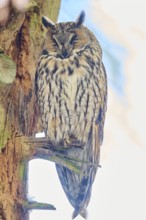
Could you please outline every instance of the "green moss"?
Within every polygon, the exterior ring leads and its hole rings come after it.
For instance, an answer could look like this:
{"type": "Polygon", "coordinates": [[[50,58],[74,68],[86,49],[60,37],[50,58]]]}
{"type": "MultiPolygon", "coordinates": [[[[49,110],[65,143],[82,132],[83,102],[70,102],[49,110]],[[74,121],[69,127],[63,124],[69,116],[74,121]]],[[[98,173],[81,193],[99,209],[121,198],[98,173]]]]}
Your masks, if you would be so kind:
{"type": "Polygon", "coordinates": [[[29,10],[34,7],[37,6],[37,2],[34,0],[30,0],[27,4],[25,8],[27,9],[25,10],[29,10]]]}
{"type": "Polygon", "coordinates": [[[35,210],[33,209],[42,210],[56,210],[56,209],[53,205],[45,203],[40,203],[33,201],[24,201],[22,204],[23,209],[26,210],[33,210],[31,209],[35,210]]]}
{"type": "Polygon", "coordinates": [[[19,169],[19,176],[21,181],[23,182],[23,180],[26,180],[27,167],[27,163],[24,161],[23,160],[20,164],[19,169]]]}
{"type": "Polygon", "coordinates": [[[10,59],[11,58],[6,55],[2,53],[0,53],[0,82],[3,83],[7,84],[12,83],[15,77],[16,73],[16,66],[15,62],[10,59]]]}
{"type": "Polygon", "coordinates": [[[9,131],[8,127],[5,126],[5,112],[4,108],[0,105],[0,151],[3,149],[6,143],[8,138],[10,138],[10,129],[9,131]]]}
{"type": "Polygon", "coordinates": [[[58,0],[53,0],[55,1],[49,0],[48,9],[46,16],[47,14],[49,18],[54,22],[56,22],[58,17],[59,10],[60,6],[60,2],[62,1],[58,0]]]}
{"type": "Polygon", "coordinates": [[[40,31],[39,25],[40,21],[39,23],[39,18],[37,14],[38,13],[33,13],[32,17],[31,15],[30,26],[30,30],[29,28],[30,32],[30,36],[32,40],[33,39],[38,35],[40,31]]]}

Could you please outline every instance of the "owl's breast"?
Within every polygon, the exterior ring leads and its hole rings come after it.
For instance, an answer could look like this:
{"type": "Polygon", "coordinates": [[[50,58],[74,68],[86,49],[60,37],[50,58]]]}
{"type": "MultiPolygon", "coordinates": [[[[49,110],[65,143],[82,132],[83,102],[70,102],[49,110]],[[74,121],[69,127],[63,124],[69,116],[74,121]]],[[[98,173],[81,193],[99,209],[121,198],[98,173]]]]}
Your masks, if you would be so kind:
{"type": "Polygon", "coordinates": [[[70,108],[74,108],[75,100],[78,87],[79,82],[81,81],[85,74],[86,73],[82,71],[82,68],[76,68],[73,64],[71,67],[67,67],[69,66],[68,60],[64,65],[62,65],[61,71],[60,71],[58,79],[62,84],[63,85],[62,92],[63,97],[62,97],[68,104],[70,108]],[[62,75],[62,70],[65,73],[63,74],[62,75]]]}
{"type": "Polygon", "coordinates": [[[57,142],[62,140],[66,136],[74,136],[81,140],[86,139],[89,132],[93,117],[95,114],[95,106],[97,102],[96,98],[94,94],[93,85],[93,80],[94,82],[91,66],[83,59],[78,59],[80,58],[75,56],[67,59],[57,59],[52,57],[44,63],[44,68],[40,71],[40,79],[38,84],[39,88],[40,105],[42,117],[44,128],[48,137],[52,140],[57,142]]]}
{"type": "Polygon", "coordinates": [[[95,86],[94,79],[94,72],[93,70],[83,57],[83,59],[82,60],[79,56],[78,58],[78,64],[76,59],[74,57],[74,60],[68,59],[63,63],[62,68],[62,72],[64,69],[64,76],[63,74],[59,74],[59,79],[62,84],[63,84],[62,88],[62,92],[60,92],[63,105],[62,104],[61,113],[63,115],[65,115],[66,109],[67,109],[69,121],[68,122],[68,128],[70,132],[78,138],[78,140],[85,141],[87,140],[90,128],[94,118],[95,114],[95,109],[97,106],[97,98],[96,98],[94,93],[98,91],[93,90],[95,86]]]}

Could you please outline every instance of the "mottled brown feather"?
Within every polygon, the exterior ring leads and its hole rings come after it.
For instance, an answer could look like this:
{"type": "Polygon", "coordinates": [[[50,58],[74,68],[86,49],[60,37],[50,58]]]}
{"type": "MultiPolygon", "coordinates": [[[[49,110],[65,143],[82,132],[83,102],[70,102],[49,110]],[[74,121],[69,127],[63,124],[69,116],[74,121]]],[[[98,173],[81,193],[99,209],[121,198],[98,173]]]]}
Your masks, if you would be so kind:
{"type": "Polygon", "coordinates": [[[72,143],[72,141],[84,144],[84,149],[74,149],[68,152],[69,156],[82,160],[80,175],[68,169],[59,165],[56,165],[58,174],[63,188],[66,194],[68,199],[74,208],[73,219],[79,214],[86,219],[87,213],[86,209],[89,203],[91,195],[92,187],[99,164],[100,152],[100,148],[103,138],[103,131],[106,108],[107,96],[107,80],[105,70],[102,61],[102,51],[98,41],[96,39],[90,30],[82,25],[84,13],[82,11],[82,14],[77,22],[72,22],[60,23],[53,25],[48,25],[48,30],[41,55],[38,64],[36,74],[36,93],[40,110],[43,127],[46,135],[52,143],[66,143],[66,141],[72,143]]]}

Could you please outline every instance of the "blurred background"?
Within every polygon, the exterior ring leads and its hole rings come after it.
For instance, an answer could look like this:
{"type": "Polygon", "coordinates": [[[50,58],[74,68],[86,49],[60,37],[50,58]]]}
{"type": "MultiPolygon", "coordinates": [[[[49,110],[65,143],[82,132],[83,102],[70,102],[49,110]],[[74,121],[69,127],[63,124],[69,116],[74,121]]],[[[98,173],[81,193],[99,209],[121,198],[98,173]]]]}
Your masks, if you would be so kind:
{"type": "MultiPolygon", "coordinates": [[[[98,170],[95,182],[93,188],[92,195],[88,210],[89,214],[88,220],[145,220],[146,218],[146,124],[146,100],[145,96],[146,78],[146,21],[146,4],[145,0],[81,0],[77,1],[71,0],[62,0],[58,22],[74,21],[83,9],[86,13],[86,19],[84,24],[95,34],[101,45],[103,50],[103,61],[106,68],[108,79],[108,108],[105,125],[104,140],[101,150],[101,164],[102,168],[98,170]]],[[[30,162],[29,171],[29,197],[40,202],[45,202],[53,204],[58,209],[55,211],[32,211],[30,214],[30,220],[49,220],[47,219],[56,220],[60,219],[67,220],[71,219],[73,209],[67,200],[57,176],[54,164],[50,162],[41,160],[34,160],[30,162]]],[[[75,219],[82,220],[81,216],[75,219]]]]}

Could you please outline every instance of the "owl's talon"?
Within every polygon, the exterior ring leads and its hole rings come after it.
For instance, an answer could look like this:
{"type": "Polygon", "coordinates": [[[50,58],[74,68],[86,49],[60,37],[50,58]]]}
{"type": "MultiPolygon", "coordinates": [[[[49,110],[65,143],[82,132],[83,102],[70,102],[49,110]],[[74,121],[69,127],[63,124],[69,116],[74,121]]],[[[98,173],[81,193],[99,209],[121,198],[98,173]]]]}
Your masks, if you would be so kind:
{"type": "Polygon", "coordinates": [[[68,147],[66,146],[70,144],[70,142],[69,138],[65,138],[63,141],[64,145],[64,147],[68,147]]]}

